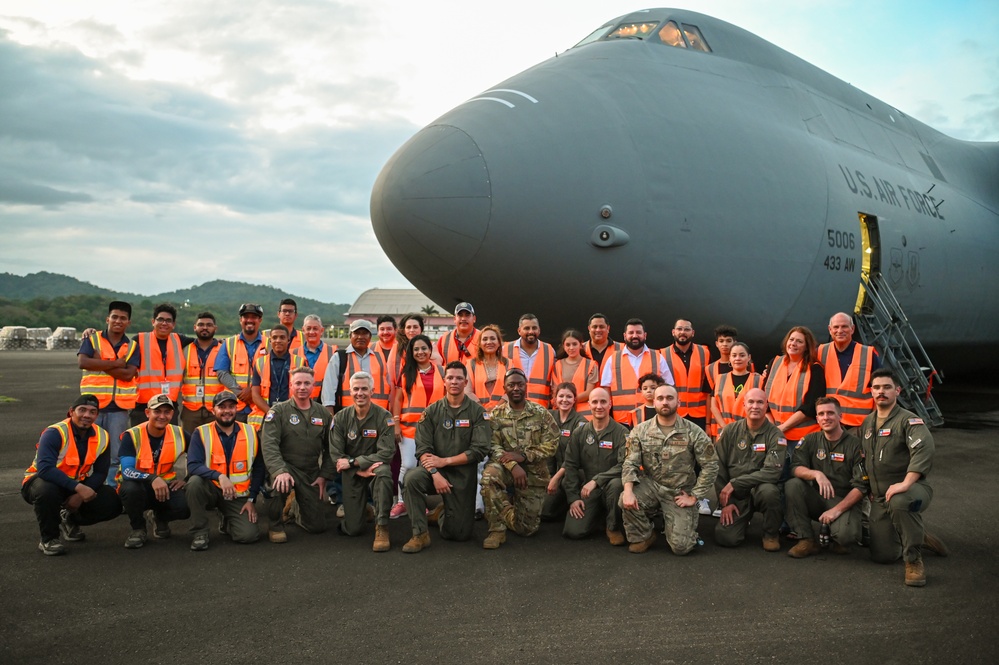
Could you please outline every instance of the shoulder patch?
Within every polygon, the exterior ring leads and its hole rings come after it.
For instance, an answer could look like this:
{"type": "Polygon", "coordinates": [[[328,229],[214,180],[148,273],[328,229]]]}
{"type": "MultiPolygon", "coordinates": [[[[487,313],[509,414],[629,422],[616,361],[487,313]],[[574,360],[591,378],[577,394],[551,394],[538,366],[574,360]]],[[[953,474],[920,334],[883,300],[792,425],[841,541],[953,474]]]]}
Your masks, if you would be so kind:
{"type": "Polygon", "coordinates": [[[916,417],[908,419],[908,424],[911,425],[924,425],[924,422],[922,418],[918,417],[916,417]]]}
{"type": "Polygon", "coordinates": [[[269,410],[264,419],[265,422],[270,422],[274,419],[275,415],[274,409],[270,409],[272,410],[269,410]]]}
{"type": "Polygon", "coordinates": [[[397,423],[395,423],[395,419],[393,417],[389,417],[388,419],[387,417],[386,424],[389,426],[393,426],[397,423]]]}

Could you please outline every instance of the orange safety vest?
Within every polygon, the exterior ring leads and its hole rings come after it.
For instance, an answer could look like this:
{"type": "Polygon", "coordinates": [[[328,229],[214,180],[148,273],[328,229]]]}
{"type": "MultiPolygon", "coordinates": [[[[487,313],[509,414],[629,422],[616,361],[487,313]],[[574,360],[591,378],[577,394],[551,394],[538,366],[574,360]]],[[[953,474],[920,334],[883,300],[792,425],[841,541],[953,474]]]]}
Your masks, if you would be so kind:
{"type": "MultiPolygon", "coordinates": [[[[780,425],[794,413],[800,409],[810,381],[811,367],[802,362],[797,363],[788,378],[785,366],[788,358],[782,354],[773,361],[766,383],[766,390],[770,411],[776,424],[780,425]]],[[[807,418],[797,426],[783,433],[788,441],[798,441],[811,432],[821,431],[814,419],[807,418]]]]}
{"type": "Polygon", "coordinates": [[[471,359],[466,365],[474,393],[480,404],[486,411],[490,411],[505,398],[504,377],[508,365],[499,362],[497,366],[497,376],[491,391],[486,387],[487,377],[486,367],[475,359],[471,359]]]}
{"type": "MultiPolygon", "coordinates": [[[[398,385],[402,379],[402,368],[406,358],[406,347],[398,342],[391,348],[387,361],[389,374],[394,384],[398,385]]],[[[432,351],[436,350],[432,346],[432,351]]]]}
{"type": "MultiPolygon", "coordinates": [[[[92,394],[98,398],[100,409],[104,409],[113,402],[122,409],[133,409],[136,403],[137,391],[137,383],[135,379],[128,381],[119,381],[106,372],[100,371],[83,370],[80,385],[80,394],[92,394]]],[[[129,359],[136,348],[136,342],[132,340],[122,344],[116,353],[110,342],[106,340],[101,332],[96,332],[90,336],[91,344],[101,360],[129,359]]]]}
{"type": "MultiPolygon", "coordinates": [[[[338,346],[320,342],[320,352],[317,357],[314,365],[310,365],[314,371],[314,375],[315,385],[311,397],[314,399],[320,399],[324,377],[331,357],[337,352],[338,346]]],[[[301,346],[292,351],[292,354],[301,358],[304,362],[308,363],[305,346],[301,346]]]]}
{"type": "MultiPolygon", "coordinates": [[[[391,380],[389,376],[387,363],[383,355],[376,351],[370,351],[369,356],[369,373],[374,380],[371,402],[387,410],[391,408],[389,404],[391,380]]],[[[341,387],[341,409],[354,405],[350,390],[350,377],[355,373],[361,371],[361,365],[356,353],[346,353],[347,366],[344,372],[341,387]]]]}
{"type": "MultiPolygon", "coordinates": [[[[536,403],[547,409],[551,404],[551,384],[550,380],[555,358],[555,353],[553,348],[549,343],[540,342],[532,368],[531,374],[527,378],[527,399],[536,403]]],[[[505,345],[505,355],[510,364],[507,368],[514,367],[524,369],[520,356],[519,346],[515,346],[516,342],[510,342],[505,345]]]]}
{"type": "Polygon", "coordinates": [[[841,376],[840,367],[833,343],[819,345],[819,359],[823,366],[826,380],[826,395],[837,399],[840,403],[842,416],[841,421],[844,426],[857,427],[875,407],[869,386],[870,377],[874,365],[875,349],[870,346],[856,344],[846,376],[841,376]]]}
{"type": "MultiPolygon", "coordinates": [[[[260,383],[259,387],[261,396],[270,406],[271,370],[271,353],[262,356],[258,355],[254,360],[254,368],[260,377],[260,383]]],[[[262,424],[265,413],[254,403],[251,408],[251,412],[248,416],[247,423],[258,429],[262,424]]],[[[299,355],[288,353],[289,363],[288,367],[289,377],[289,392],[290,390],[290,371],[307,365],[305,359],[299,355]]]]}
{"type": "Polygon", "coordinates": [[[187,346],[185,368],[181,388],[181,400],[184,408],[194,411],[204,408],[212,411],[212,398],[222,390],[222,386],[217,377],[214,367],[215,360],[221,347],[221,343],[215,344],[209,351],[205,364],[201,364],[197,343],[195,342],[187,346]]]}
{"type": "Polygon", "coordinates": [[[636,425],[648,419],[645,416],[645,405],[643,404],[634,409],[632,416],[632,421],[634,425],[636,425]]]}
{"type": "Polygon", "coordinates": [[[744,402],[744,395],[746,391],[755,388],[764,388],[761,374],[750,372],[738,395],[735,392],[734,382],[731,373],[727,373],[719,375],[713,398],[721,414],[724,426],[746,417],[744,402]]]}
{"type": "Polygon", "coordinates": [[[165,363],[159,351],[160,347],[153,333],[139,333],[137,337],[141,361],[137,376],[138,403],[145,404],[157,394],[167,392],[174,403],[178,400],[184,371],[181,341],[178,334],[170,333],[166,346],[167,354],[165,363]]]}
{"type": "MultiPolygon", "coordinates": [[[[604,367],[610,358],[617,352],[623,349],[626,345],[622,342],[618,342],[610,341],[607,348],[605,350],[602,360],[599,364],[598,370],[601,374],[604,367]]],[[[588,340],[582,344],[583,351],[590,359],[594,359],[594,355],[592,351],[591,342],[588,340]]]]}
{"type": "MultiPolygon", "coordinates": [[[[45,429],[55,429],[61,437],[61,446],[55,467],[72,479],[82,481],[90,477],[95,459],[108,449],[109,441],[109,435],[105,430],[95,425],[91,427],[92,431],[97,434],[97,446],[89,444],[94,435],[88,438],[88,445],[84,460],[80,460],[76,444],[71,433],[72,421],[68,418],[50,426],[45,429]]],[[[37,442],[36,444],[36,455],[32,463],[25,472],[22,485],[26,484],[38,474],[37,442]]]]}
{"type": "MultiPolygon", "coordinates": [[[[251,482],[252,468],[257,453],[258,441],[256,432],[251,426],[237,421],[233,424],[237,429],[237,437],[231,459],[227,461],[224,449],[214,423],[205,424],[198,428],[205,450],[206,465],[211,469],[228,477],[234,486],[237,497],[248,496],[251,482]]],[[[220,487],[218,480],[212,480],[216,486],[220,487]]]]}
{"type": "MultiPolygon", "coordinates": [[[[556,386],[564,382],[570,382],[574,384],[578,394],[585,392],[587,379],[592,369],[597,368],[599,385],[599,369],[596,362],[588,358],[581,357],[581,362],[576,368],[573,375],[569,377],[564,377],[564,359],[557,360],[553,367],[551,377],[551,390],[552,408],[557,408],[554,403],[556,392],[556,386]]],[[[593,418],[587,402],[577,402],[575,406],[575,411],[589,420],[593,418]]]]}
{"type": "MultiPolygon", "coordinates": [[[[246,344],[241,335],[237,334],[226,339],[225,343],[230,362],[230,373],[241,389],[251,385],[251,375],[253,359],[249,357],[246,344]]],[[[255,355],[262,356],[268,355],[268,338],[264,335],[255,355]]],[[[242,401],[237,401],[237,412],[242,412],[248,404],[242,401]]]]}
{"type": "Polygon", "coordinates": [[[437,348],[445,367],[449,363],[455,361],[465,362],[476,357],[481,331],[473,328],[473,332],[471,337],[465,345],[466,353],[462,354],[455,339],[456,330],[448,333],[437,340],[437,348]]]}
{"type": "Polygon", "coordinates": [[[689,370],[684,364],[675,350],[675,345],[671,345],[661,351],[673,376],[678,395],[678,405],[677,414],[682,417],[705,418],[707,414],[707,402],[708,394],[703,391],[704,369],[710,356],[708,346],[693,344],[689,370]]]}
{"type": "Polygon", "coordinates": [[[649,348],[644,351],[638,374],[635,373],[630,361],[624,358],[624,353],[629,353],[626,346],[614,353],[610,361],[614,364],[611,369],[612,383],[609,387],[615,420],[630,427],[634,425],[634,410],[638,407],[643,406],[643,398],[639,391],[638,377],[648,373],[658,373],[659,367],[660,352],[649,348]]]}
{"type": "MultiPolygon", "coordinates": [[[[136,452],[136,460],[135,467],[137,471],[158,476],[167,482],[171,482],[176,479],[175,461],[185,452],[185,441],[183,433],[180,427],[173,425],[167,425],[158,463],[154,464],[151,442],[145,423],[127,430],[131,436],[136,452]]],[[[116,483],[120,493],[122,477],[120,467],[116,472],[116,483]]]]}
{"type": "Polygon", "coordinates": [[[431,394],[427,395],[424,383],[421,377],[417,376],[416,380],[408,393],[405,389],[407,386],[400,385],[399,389],[403,391],[402,398],[402,405],[400,416],[401,429],[404,437],[414,439],[416,431],[416,425],[425,409],[431,404],[445,397],[445,386],[443,378],[443,371],[441,367],[433,365],[433,388],[431,394]]]}

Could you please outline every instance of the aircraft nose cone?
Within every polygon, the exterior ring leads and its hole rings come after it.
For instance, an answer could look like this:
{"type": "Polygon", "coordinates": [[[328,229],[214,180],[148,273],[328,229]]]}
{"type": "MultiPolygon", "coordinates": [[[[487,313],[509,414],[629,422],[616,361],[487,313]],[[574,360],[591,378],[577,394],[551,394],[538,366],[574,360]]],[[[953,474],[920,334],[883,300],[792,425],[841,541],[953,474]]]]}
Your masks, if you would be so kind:
{"type": "Polygon", "coordinates": [[[451,125],[433,125],[423,129],[398,150],[382,170],[372,191],[371,216],[376,237],[391,260],[410,280],[432,277],[438,279],[459,270],[471,260],[483,242],[491,217],[491,188],[487,165],[477,144],[467,133],[451,125]]]}

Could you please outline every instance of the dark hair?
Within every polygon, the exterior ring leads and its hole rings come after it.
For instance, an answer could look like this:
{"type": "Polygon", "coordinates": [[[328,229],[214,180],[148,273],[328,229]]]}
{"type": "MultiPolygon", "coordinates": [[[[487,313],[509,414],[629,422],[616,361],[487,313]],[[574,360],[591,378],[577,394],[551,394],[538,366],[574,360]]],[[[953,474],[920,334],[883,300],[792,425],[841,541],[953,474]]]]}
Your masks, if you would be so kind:
{"type": "Polygon", "coordinates": [[[815,407],[826,404],[834,404],[836,408],[837,412],[841,412],[842,408],[839,400],[834,397],[828,396],[823,396],[815,399],[815,407]]]}
{"type": "Polygon", "coordinates": [[[416,360],[413,352],[413,348],[416,342],[421,341],[425,343],[430,349],[431,355],[433,351],[433,345],[430,339],[426,335],[420,334],[409,340],[406,350],[405,361],[403,365],[402,372],[404,379],[404,385],[407,395],[411,395],[414,386],[417,380],[417,375],[419,371],[419,366],[416,360]]]}
{"type": "Polygon", "coordinates": [[[644,331],[645,326],[644,321],[639,318],[631,318],[626,321],[625,325],[626,329],[629,326],[641,326],[644,331]]]}
{"type": "Polygon", "coordinates": [[[731,349],[733,349],[738,346],[744,348],[747,354],[751,356],[751,352],[749,346],[744,342],[737,340],[733,342],[731,349]]]}
{"type": "Polygon", "coordinates": [[[204,319],[206,318],[211,320],[216,323],[217,323],[216,317],[212,313],[208,311],[204,311],[197,314],[196,316],[196,320],[200,319],[204,319]]]}
{"type": "Polygon", "coordinates": [[[467,378],[468,372],[467,367],[460,361],[452,361],[446,364],[445,371],[453,369],[458,369],[462,370],[463,375],[467,378]]]}
{"type": "Polygon", "coordinates": [[[570,337],[575,339],[581,343],[580,356],[586,358],[590,358],[583,346],[588,339],[588,337],[578,330],[571,328],[564,331],[561,337],[559,345],[556,351],[556,359],[563,359],[568,357],[568,355],[564,349],[564,341],[570,337]]]}
{"type": "Polygon", "coordinates": [[[603,319],[606,325],[610,326],[610,322],[606,315],[598,312],[590,316],[588,320],[588,325],[593,322],[593,320],[598,318],[603,319]]]}
{"type": "Polygon", "coordinates": [[[269,331],[269,333],[272,338],[275,332],[281,332],[290,339],[290,334],[287,328],[283,326],[276,326],[269,331]]]}
{"type": "Polygon", "coordinates": [[[294,307],[297,314],[297,304],[295,300],[291,298],[286,298],[281,300],[279,304],[279,308],[284,305],[290,305],[294,307]]]}
{"type": "Polygon", "coordinates": [[[886,367],[882,367],[873,371],[871,375],[871,381],[869,382],[868,387],[873,384],[873,380],[876,378],[889,378],[892,380],[894,387],[900,387],[901,385],[899,380],[895,373],[890,369],[886,367]]]}
{"type": "Polygon", "coordinates": [[[395,318],[389,315],[382,315],[377,318],[376,323],[376,327],[383,323],[389,322],[394,326],[392,327],[397,327],[397,324],[395,318]]]}
{"type": "Polygon", "coordinates": [[[723,324],[714,329],[714,334],[716,338],[723,337],[728,337],[737,338],[738,334],[738,330],[734,326],[723,324]]]}
{"type": "Polygon", "coordinates": [[[409,339],[406,337],[405,330],[405,324],[412,319],[419,323],[421,334],[425,329],[425,320],[420,314],[410,313],[405,315],[399,320],[397,332],[397,341],[404,346],[408,344],[409,339]]]}
{"type": "Polygon", "coordinates": [[[176,323],[177,313],[176,308],[171,305],[167,303],[163,303],[156,306],[153,311],[153,318],[155,319],[158,314],[163,313],[170,313],[176,323]]]}
{"type": "Polygon", "coordinates": [[[539,320],[537,316],[531,313],[524,313],[519,317],[518,322],[518,328],[523,321],[528,320],[533,320],[537,321],[539,320]]]}
{"type": "Polygon", "coordinates": [[[574,383],[570,382],[563,382],[556,385],[553,394],[553,398],[559,391],[563,390],[569,390],[575,398],[578,394],[578,390],[574,383]]]}
{"type": "Polygon", "coordinates": [[[665,379],[657,373],[648,373],[641,376],[638,380],[638,387],[640,388],[645,382],[650,380],[655,382],[657,387],[666,384],[665,379]]]}
{"type": "Polygon", "coordinates": [[[798,332],[804,336],[806,345],[803,356],[803,362],[807,365],[811,364],[816,355],[817,345],[816,339],[813,333],[806,326],[795,326],[790,329],[781,342],[781,355],[787,355],[786,347],[791,334],[798,332]]]}
{"type": "Polygon", "coordinates": [[[112,311],[117,310],[126,312],[130,319],[132,312],[132,308],[129,302],[122,301],[113,301],[109,303],[108,310],[108,314],[110,315],[112,311]]]}

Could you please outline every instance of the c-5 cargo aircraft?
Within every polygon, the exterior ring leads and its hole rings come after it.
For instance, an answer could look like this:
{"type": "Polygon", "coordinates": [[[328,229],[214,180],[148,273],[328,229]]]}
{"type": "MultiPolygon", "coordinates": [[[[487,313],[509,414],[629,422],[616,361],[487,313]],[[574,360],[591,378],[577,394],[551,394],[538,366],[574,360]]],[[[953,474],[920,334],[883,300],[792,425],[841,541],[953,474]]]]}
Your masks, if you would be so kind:
{"type": "Polygon", "coordinates": [[[999,367],[999,144],[954,140],[747,31],[702,14],[674,9],[649,9],[610,20],[572,48],[489,89],[440,117],[403,145],[384,167],[372,191],[371,212],[375,234],[390,259],[413,284],[438,303],[473,302],[480,323],[495,320],[511,332],[520,313],[537,312],[549,338],[566,326],[582,327],[592,312],[608,313],[617,339],[628,317],[643,317],[651,339],[664,345],[676,317],[690,319],[708,344],[712,327],[723,322],[738,326],[742,338],[766,344],[756,350],[757,361],[772,356],[788,327],[808,324],[823,342],[829,314],[865,307],[861,272],[889,286],[901,311],[939,366],[950,369],[999,367]]]}

